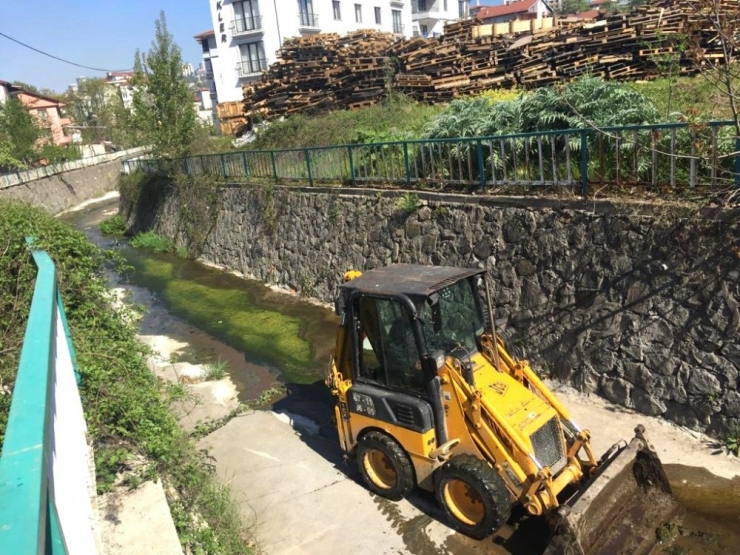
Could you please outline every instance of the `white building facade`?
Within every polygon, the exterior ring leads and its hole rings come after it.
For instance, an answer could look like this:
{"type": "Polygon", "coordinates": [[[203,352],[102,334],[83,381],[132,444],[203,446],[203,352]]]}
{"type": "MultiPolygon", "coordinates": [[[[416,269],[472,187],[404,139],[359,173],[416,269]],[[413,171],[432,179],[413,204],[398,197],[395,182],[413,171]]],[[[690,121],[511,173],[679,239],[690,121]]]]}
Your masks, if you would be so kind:
{"type": "Polygon", "coordinates": [[[434,37],[441,35],[445,24],[451,22],[469,17],[469,0],[411,0],[412,10],[413,36],[434,37]]]}
{"type": "MultiPolygon", "coordinates": [[[[412,22],[412,0],[209,0],[213,23],[213,44],[204,36],[195,38],[203,44],[208,41],[208,49],[204,46],[204,61],[211,66],[212,80],[216,90],[218,103],[242,101],[242,86],[256,81],[267,68],[278,59],[278,53],[285,38],[322,33],[337,33],[341,35],[360,29],[373,29],[394,34],[400,37],[411,37],[414,29],[412,22]]],[[[458,0],[447,0],[456,5],[458,0]]]]}

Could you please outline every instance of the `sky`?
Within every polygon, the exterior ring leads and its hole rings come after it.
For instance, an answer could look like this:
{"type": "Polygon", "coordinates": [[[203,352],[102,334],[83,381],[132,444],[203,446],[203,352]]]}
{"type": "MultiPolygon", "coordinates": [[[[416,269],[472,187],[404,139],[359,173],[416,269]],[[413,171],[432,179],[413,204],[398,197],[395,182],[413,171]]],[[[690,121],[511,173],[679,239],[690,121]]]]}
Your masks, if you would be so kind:
{"type": "MultiPolygon", "coordinates": [[[[192,63],[195,68],[201,60],[201,48],[192,36],[212,28],[209,3],[216,0],[56,0],[37,0],[31,3],[22,1],[0,0],[0,32],[36,48],[79,64],[110,70],[124,70],[132,68],[135,49],[148,51],[154,36],[154,23],[161,9],[165,11],[169,30],[182,51],[184,61],[192,63]]],[[[0,80],[11,81],[18,80],[38,87],[63,92],[79,77],[104,77],[104,73],[75,67],[44,56],[0,36],[0,80]]],[[[480,0],[483,5],[500,5],[504,0],[480,0]]]]}
{"type": "MultiPolygon", "coordinates": [[[[132,69],[135,50],[149,51],[155,32],[154,23],[161,9],[165,11],[169,30],[182,51],[183,61],[192,63],[195,68],[201,60],[201,48],[192,36],[212,28],[209,4],[209,0],[54,0],[37,0],[32,3],[8,0],[0,0],[0,32],[41,50],[83,65],[113,70],[132,69]]],[[[0,36],[0,80],[10,81],[19,80],[37,87],[63,92],[80,76],[104,77],[105,73],[75,67],[41,55],[0,36]]]]}

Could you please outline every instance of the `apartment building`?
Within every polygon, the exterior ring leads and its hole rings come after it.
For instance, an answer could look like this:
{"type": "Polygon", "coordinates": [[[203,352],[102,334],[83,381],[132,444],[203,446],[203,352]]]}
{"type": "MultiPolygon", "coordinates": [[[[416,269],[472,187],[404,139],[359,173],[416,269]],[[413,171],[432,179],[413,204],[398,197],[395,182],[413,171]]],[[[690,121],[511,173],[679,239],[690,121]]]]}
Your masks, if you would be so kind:
{"type": "MultiPolygon", "coordinates": [[[[213,23],[212,35],[203,33],[195,37],[203,47],[203,56],[210,87],[212,81],[218,104],[242,100],[242,86],[258,80],[264,70],[278,59],[280,47],[286,38],[319,33],[334,33],[343,34],[360,29],[374,29],[395,34],[399,37],[412,37],[412,0],[209,0],[213,23]]],[[[458,0],[446,0],[452,4],[458,0]]]]}
{"type": "Polygon", "coordinates": [[[442,34],[444,26],[446,23],[469,17],[469,0],[412,0],[412,8],[413,36],[432,37],[438,36],[442,34]]]}

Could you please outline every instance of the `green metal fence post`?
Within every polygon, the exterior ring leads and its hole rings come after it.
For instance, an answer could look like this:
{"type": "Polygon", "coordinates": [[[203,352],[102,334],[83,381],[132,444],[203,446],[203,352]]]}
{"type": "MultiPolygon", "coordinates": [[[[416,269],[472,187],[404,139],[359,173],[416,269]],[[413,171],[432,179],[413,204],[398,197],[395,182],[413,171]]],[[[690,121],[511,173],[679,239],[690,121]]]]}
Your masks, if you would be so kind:
{"type": "Polygon", "coordinates": [[[406,184],[410,186],[411,178],[408,149],[408,143],[404,141],[403,146],[404,158],[406,177],[406,184]]]}
{"type": "Polygon", "coordinates": [[[307,167],[307,173],[310,187],[311,186],[313,186],[313,181],[311,167],[310,158],[310,154],[308,149],[304,149],[304,153],[306,161],[307,167]]]}
{"type": "Polygon", "coordinates": [[[227,176],[227,170],[226,165],[225,158],[224,154],[220,154],[221,165],[222,171],[222,175],[225,179],[227,176]]]}
{"type": "Polygon", "coordinates": [[[477,151],[478,165],[479,179],[481,190],[485,187],[486,180],[484,164],[483,155],[483,147],[482,142],[479,138],[477,141],[477,151]]]}
{"type": "Polygon", "coordinates": [[[245,177],[249,177],[249,169],[247,160],[246,151],[242,151],[242,163],[244,171],[245,177]]]}
{"type": "Polygon", "coordinates": [[[586,197],[588,193],[588,138],[586,130],[581,131],[581,149],[580,156],[581,174],[582,196],[586,197]]]}
{"type": "Polygon", "coordinates": [[[353,147],[349,146],[347,147],[348,151],[349,166],[350,172],[350,176],[352,185],[356,184],[355,183],[355,179],[354,164],[353,159],[352,148],[353,147]]]}
{"type": "Polygon", "coordinates": [[[277,170],[275,155],[274,151],[270,151],[271,160],[274,177],[276,184],[279,180],[277,170]]]}
{"type": "Polygon", "coordinates": [[[735,140],[735,187],[740,187],[740,137],[736,137],[735,140]]]}

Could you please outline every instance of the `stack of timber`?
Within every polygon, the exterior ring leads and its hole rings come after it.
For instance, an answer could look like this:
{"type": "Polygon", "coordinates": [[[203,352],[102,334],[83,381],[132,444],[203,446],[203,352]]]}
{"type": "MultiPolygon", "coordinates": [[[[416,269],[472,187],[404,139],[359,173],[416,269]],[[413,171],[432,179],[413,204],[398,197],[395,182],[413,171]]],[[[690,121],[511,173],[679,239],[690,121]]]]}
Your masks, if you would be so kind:
{"type": "MultiPolygon", "coordinates": [[[[627,13],[608,14],[595,21],[581,22],[572,20],[556,21],[555,25],[532,25],[530,21],[507,23],[509,31],[526,27],[526,32],[495,33],[501,28],[473,19],[460,21],[446,26],[443,36],[431,39],[417,38],[395,41],[391,35],[363,30],[341,39],[335,35],[317,35],[287,41],[281,59],[255,87],[245,89],[245,116],[250,117],[258,113],[267,118],[301,112],[318,112],[373,104],[383,97],[390,73],[394,87],[421,102],[438,103],[496,88],[516,87],[530,89],[570,81],[586,74],[607,79],[631,80],[655,78],[659,73],[659,64],[669,58],[685,76],[699,71],[695,53],[715,63],[723,57],[722,43],[708,18],[697,9],[702,0],[659,0],[647,6],[640,6],[627,13]]],[[[740,3],[736,0],[721,0],[711,3],[727,21],[740,20],[740,3]]]]}
{"type": "Polygon", "coordinates": [[[320,34],[286,39],[279,54],[280,58],[256,84],[244,88],[245,102],[245,114],[249,117],[259,114],[266,119],[298,113],[313,113],[341,108],[357,108],[373,104],[385,94],[386,54],[395,39],[392,35],[372,30],[360,30],[341,37],[335,34],[320,34]]]}
{"type": "Polygon", "coordinates": [[[217,115],[221,133],[225,135],[233,135],[240,131],[245,125],[247,121],[243,111],[243,102],[234,101],[232,102],[219,103],[217,106],[217,115]]]}

